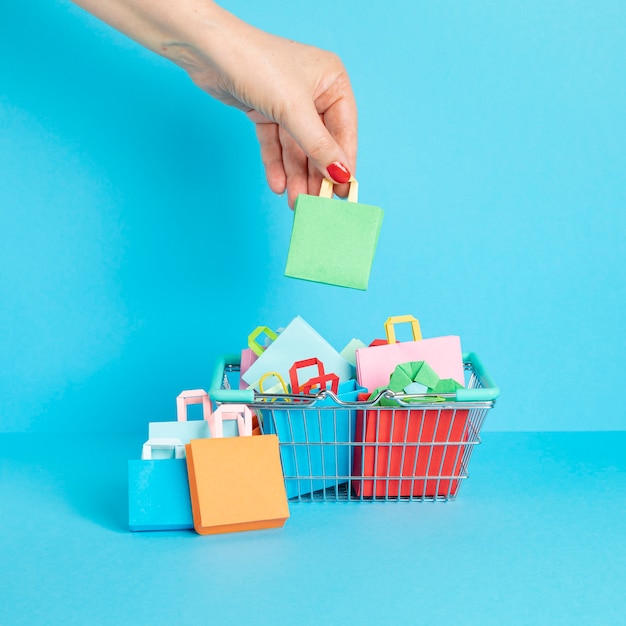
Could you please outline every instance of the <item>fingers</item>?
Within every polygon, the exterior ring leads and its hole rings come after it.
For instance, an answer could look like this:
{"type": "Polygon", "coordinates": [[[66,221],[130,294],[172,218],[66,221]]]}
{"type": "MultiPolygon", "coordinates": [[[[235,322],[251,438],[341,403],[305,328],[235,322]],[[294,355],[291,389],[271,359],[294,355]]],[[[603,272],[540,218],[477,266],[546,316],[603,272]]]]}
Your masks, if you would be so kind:
{"type": "Polygon", "coordinates": [[[293,208],[297,196],[301,193],[318,194],[322,177],[328,178],[336,183],[334,190],[339,196],[347,196],[349,189],[348,182],[355,170],[357,150],[357,108],[348,76],[338,58],[333,55],[327,58],[327,67],[318,77],[315,90],[309,92],[305,89],[292,89],[289,99],[285,96],[290,89],[284,88],[285,100],[277,111],[268,105],[247,111],[248,117],[255,123],[269,187],[276,193],[287,192],[289,206],[293,208]]]}
{"type": "MultiPolygon", "coordinates": [[[[323,176],[336,181],[350,176],[349,171],[338,164],[331,164],[325,169],[328,173],[322,174],[317,164],[309,158],[287,130],[259,115],[248,113],[249,117],[254,120],[267,180],[271,190],[280,195],[287,189],[288,203],[292,209],[299,193],[318,194],[323,176]]],[[[342,119],[331,110],[326,116],[331,120],[330,127],[337,132],[339,138],[347,141],[346,145],[350,145],[348,140],[354,136],[350,128],[346,129],[337,124],[336,119],[342,119]]],[[[349,186],[344,184],[335,186],[335,194],[342,196],[347,196],[349,186]]]]}
{"type": "Polygon", "coordinates": [[[286,186],[287,190],[288,204],[293,210],[296,198],[300,194],[305,194],[309,193],[308,177],[308,164],[306,155],[295,141],[286,130],[281,127],[279,130],[280,141],[282,146],[283,164],[287,180],[286,186]]]}
{"type": "Polygon", "coordinates": [[[321,175],[333,180],[337,183],[346,183],[351,175],[348,156],[333,137],[319,116],[313,102],[299,108],[297,118],[293,120],[291,115],[287,116],[284,125],[293,139],[312,162],[321,175]]]}
{"type": "Polygon", "coordinates": [[[317,167],[313,164],[311,160],[307,160],[308,162],[308,193],[311,195],[318,195],[321,187],[322,177],[317,167]]]}
{"type": "MultiPolygon", "coordinates": [[[[356,166],[358,136],[356,106],[353,99],[351,103],[349,99],[341,98],[332,104],[323,114],[324,123],[330,134],[339,145],[342,146],[347,156],[347,165],[350,172],[354,174],[356,166]]],[[[336,187],[335,192],[342,197],[348,195],[348,185],[341,185],[336,187]]],[[[332,176],[335,180],[337,176],[332,176]]]]}
{"type": "Polygon", "coordinates": [[[267,182],[271,190],[277,194],[281,194],[285,191],[287,183],[287,177],[284,166],[283,159],[283,151],[279,135],[279,129],[275,123],[256,123],[256,134],[260,145],[262,161],[265,169],[267,182]]]}
{"type": "Polygon", "coordinates": [[[300,193],[306,193],[315,195],[319,193],[322,177],[319,171],[287,132],[261,116],[254,116],[259,120],[256,124],[256,133],[260,144],[262,161],[264,165],[267,180],[271,190],[275,193],[280,194],[287,190],[289,207],[293,208],[295,200],[300,193]]]}

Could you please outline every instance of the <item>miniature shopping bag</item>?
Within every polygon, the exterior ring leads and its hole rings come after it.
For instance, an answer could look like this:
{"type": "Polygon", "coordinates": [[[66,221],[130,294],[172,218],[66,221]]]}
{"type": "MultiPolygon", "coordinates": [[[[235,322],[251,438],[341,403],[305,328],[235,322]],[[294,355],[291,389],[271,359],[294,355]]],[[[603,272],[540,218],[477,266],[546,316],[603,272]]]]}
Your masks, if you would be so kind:
{"type": "MultiPolygon", "coordinates": [[[[182,391],[176,398],[177,421],[149,422],[149,437],[154,438],[174,437],[181,440],[183,444],[187,444],[193,439],[207,438],[212,436],[210,423],[211,417],[211,406],[208,393],[202,389],[196,389],[182,391]],[[188,420],[188,405],[201,404],[203,419],[188,420]]],[[[237,436],[236,423],[228,423],[225,436],[237,436]]]]}
{"type": "Polygon", "coordinates": [[[357,420],[353,455],[352,488],[357,496],[393,498],[402,497],[453,497],[456,493],[472,448],[468,442],[469,410],[449,408],[446,404],[446,408],[386,409],[373,408],[360,411],[357,420]]]}
{"type": "MultiPolygon", "coordinates": [[[[265,432],[278,434],[280,443],[280,450],[287,494],[289,498],[299,498],[326,488],[337,488],[349,481],[351,456],[356,424],[356,408],[339,404],[327,394],[305,408],[298,408],[298,403],[284,404],[280,407],[274,403],[268,403],[268,409],[263,410],[265,432]]],[[[365,391],[352,379],[339,384],[335,391],[339,403],[356,402],[359,393],[365,391]]],[[[334,382],[329,376],[325,382],[330,388],[334,382]]]]}
{"type": "Polygon", "coordinates": [[[315,357],[324,363],[328,370],[337,375],[340,381],[348,380],[354,377],[354,367],[331,346],[321,335],[299,316],[296,316],[278,336],[264,351],[242,376],[246,383],[259,392],[259,380],[266,372],[278,372],[284,380],[289,380],[289,370],[295,362],[315,357]]]}
{"type": "Polygon", "coordinates": [[[247,406],[234,404],[228,405],[223,404],[213,413],[214,431],[215,437],[211,439],[193,440],[186,447],[194,527],[199,534],[212,534],[281,527],[289,516],[289,512],[279,454],[278,440],[275,435],[250,436],[252,427],[252,414],[247,406]],[[240,436],[224,438],[219,437],[225,420],[236,420],[240,436]]]}
{"type": "Polygon", "coordinates": [[[129,530],[138,531],[192,529],[193,521],[186,464],[184,456],[184,444],[177,438],[150,438],[143,447],[141,460],[130,460],[128,464],[129,530]]]}
{"type": "Polygon", "coordinates": [[[388,343],[356,349],[357,377],[358,383],[371,392],[377,388],[388,385],[390,377],[398,364],[416,361],[426,361],[441,379],[454,379],[458,384],[464,385],[464,368],[460,340],[458,336],[446,336],[426,339],[422,339],[419,323],[417,319],[409,315],[389,317],[385,324],[388,343]],[[413,341],[396,343],[394,325],[406,322],[411,324],[413,335],[413,341]]]}
{"type": "Polygon", "coordinates": [[[378,207],[358,203],[358,182],[352,178],[348,201],[333,199],[333,182],[323,179],[319,196],[302,194],[297,197],[294,209],[293,225],[285,273],[286,276],[317,282],[363,290],[367,289],[374,256],[383,219],[383,211],[378,207]]]}
{"type": "Polygon", "coordinates": [[[266,326],[259,326],[252,331],[248,337],[248,348],[241,351],[240,372],[240,378],[239,389],[247,389],[247,385],[242,377],[249,368],[265,350],[271,341],[277,338],[278,333],[266,326]],[[261,344],[258,339],[265,335],[265,343],[261,344]]]}
{"type": "Polygon", "coordinates": [[[293,394],[309,394],[315,389],[327,389],[329,384],[332,391],[336,394],[338,390],[339,378],[335,373],[325,373],[324,364],[316,357],[295,362],[289,370],[291,390],[293,394]],[[310,371],[311,367],[316,369],[315,376],[309,377],[307,381],[302,383],[299,378],[301,370],[310,371]]]}

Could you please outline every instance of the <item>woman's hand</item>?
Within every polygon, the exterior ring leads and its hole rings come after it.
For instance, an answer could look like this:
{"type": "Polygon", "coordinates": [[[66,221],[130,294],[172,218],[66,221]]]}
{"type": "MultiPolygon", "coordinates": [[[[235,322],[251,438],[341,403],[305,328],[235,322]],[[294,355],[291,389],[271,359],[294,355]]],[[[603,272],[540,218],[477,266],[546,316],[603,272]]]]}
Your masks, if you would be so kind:
{"type": "Polygon", "coordinates": [[[165,0],[75,0],[82,6],[116,28],[184,68],[196,85],[223,103],[239,108],[254,122],[269,185],[275,193],[287,192],[290,207],[300,193],[318,194],[322,175],[341,184],[335,189],[339,195],[347,195],[347,183],[356,165],[357,139],[357,114],[355,100],[347,73],[341,61],[335,54],[269,34],[245,23],[209,0],[180,0],[175,3],[165,0]]]}

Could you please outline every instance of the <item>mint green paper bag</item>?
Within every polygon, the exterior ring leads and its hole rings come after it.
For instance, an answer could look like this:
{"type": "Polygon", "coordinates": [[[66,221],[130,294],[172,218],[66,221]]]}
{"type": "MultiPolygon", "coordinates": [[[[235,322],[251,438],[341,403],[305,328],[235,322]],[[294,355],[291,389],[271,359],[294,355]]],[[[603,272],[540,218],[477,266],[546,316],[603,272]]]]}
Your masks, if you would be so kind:
{"type": "Polygon", "coordinates": [[[383,219],[383,210],[378,207],[358,203],[358,182],[353,179],[350,183],[348,201],[333,199],[333,182],[323,179],[319,196],[300,194],[295,203],[293,224],[285,275],[294,278],[363,290],[367,289],[375,252],[383,219]]]}

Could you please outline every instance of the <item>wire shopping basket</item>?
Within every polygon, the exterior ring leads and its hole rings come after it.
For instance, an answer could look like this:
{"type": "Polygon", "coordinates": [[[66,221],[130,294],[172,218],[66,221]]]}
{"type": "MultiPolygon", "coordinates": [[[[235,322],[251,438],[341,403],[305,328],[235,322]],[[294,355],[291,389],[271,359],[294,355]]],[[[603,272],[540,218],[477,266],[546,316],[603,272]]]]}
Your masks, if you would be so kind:
{"type": "Polygon", "coordinates": [[[376,398],[371,401],[364,400],[369,394],[336,394],[326,389],[309,395],[259,393],[251,389],[239,390],[240,355],[225,355],[217,361],[209,394],[213,403],[245,403],[256,413],[263,434],[275,433],[278,437],[285,484],[289,501],[325,502],[336,501],[443,501],[456,499],[463,480],[468,477],[467,469],[473,449],[480,441],[479,435],[488,410],[494,406],[499,391],[475,353],[464,353],[466,386],[452,394],[436,394],[441,401],[428,403],[429,395],[399,395],[388,391],[381,394],[392,401],[393,406],[378,406],[376,398]]]}

